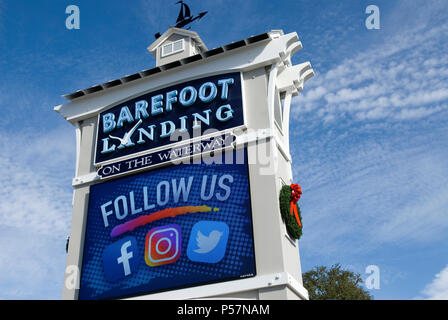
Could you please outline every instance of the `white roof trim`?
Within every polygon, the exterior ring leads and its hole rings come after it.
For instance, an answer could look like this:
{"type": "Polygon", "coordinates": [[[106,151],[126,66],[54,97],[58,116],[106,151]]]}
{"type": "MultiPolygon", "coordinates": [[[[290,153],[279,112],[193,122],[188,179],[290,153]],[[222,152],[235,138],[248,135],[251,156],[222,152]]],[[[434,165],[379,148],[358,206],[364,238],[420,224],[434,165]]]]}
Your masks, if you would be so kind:
{"type": "Polygon", "coordinates": [[[219,74],[223,72],[244,71],[252,70],[259,67],[283,62],[282,56],[288,57],[285,53],[294,43],[298,42],[298,37],[296,32],[281,36],[277,33],[275,38],[268,41],[262,41],[246,46],[242,46],[235,50],[226,51],[226,46],[215,49],[219,49],[223,52],[203,59],[211,59],[202,63],[194,63],[182,65],[174,69],[157,73],[149,77],[141,78],[134,82],[124,83],[118,86],[108,88],[106,94],[104,91],[94,92],[82,97],[73,100],[68,103],[55,107],[55,111],[59,113],[67,120],[73,123],[80,120],[95,116],[99,112],[128,99],[163,87],[169,84],[178,83],[205,76],[219,74]]]}

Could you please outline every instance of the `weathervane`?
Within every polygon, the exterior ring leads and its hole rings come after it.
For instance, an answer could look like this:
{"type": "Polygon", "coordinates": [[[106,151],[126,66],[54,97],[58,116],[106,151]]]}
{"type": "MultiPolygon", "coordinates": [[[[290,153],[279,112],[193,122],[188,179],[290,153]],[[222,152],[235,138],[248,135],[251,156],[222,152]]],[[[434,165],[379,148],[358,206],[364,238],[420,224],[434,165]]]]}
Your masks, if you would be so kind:
{"type": "MultiPolygon", "coordinates": [[[[180,12],[176,21],[176,25],[174,27],[178,28],[182,28],[196,20],[198,20],[202,18],[209,11],[200,12],[197,16],[193,17],[190,10],[189,6],[181,0],[176,3],[177,4],[181,4],[180,12]]],[[[156,39],[160,37],[161,35],[160,33],[156,33],[155,36],[156,39]]],[[[190,26],[189,28],[186,29],[190,29],[190,26]]]]}

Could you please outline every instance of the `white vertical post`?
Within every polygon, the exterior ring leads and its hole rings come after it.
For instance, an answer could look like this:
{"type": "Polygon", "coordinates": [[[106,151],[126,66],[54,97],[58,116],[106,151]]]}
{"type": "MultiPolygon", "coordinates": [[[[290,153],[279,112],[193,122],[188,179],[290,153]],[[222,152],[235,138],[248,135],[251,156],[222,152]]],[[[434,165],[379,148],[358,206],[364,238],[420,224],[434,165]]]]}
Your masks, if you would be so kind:
{"type": "Polygon", "coordinates": [[[274,128],[274,109],[276,82],[276,80],[278,72],[278,68],[277,64],[273,64],[271,68],[269,75],[268,90],[268,105],[269,119],[270,129],[273,130],[274,128]]]}
{"type": "Polygon", "coordinates": [[[288,152],[290,151],[289,136],[289,130],[290,108],[292,95],[292,91],[287,89],[284,101],[283,110],[283,123],[282,125],[286,139],[286,147],[288,152]]]}

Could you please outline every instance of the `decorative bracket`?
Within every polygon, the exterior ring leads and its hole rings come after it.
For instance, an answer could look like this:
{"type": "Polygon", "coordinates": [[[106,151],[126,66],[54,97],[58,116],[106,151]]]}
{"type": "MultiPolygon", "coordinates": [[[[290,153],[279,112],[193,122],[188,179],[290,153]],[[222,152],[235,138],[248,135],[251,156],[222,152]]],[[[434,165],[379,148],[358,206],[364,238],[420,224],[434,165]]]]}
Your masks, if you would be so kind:
{"type": "Polygon", "coordinates": [[[284,139],[287,147],[287,151],[289,154],[289,133],[290,111],[291,100],[292,96],[297,96],[299,91],[302,91],[305,82],[314,76],[314,71],[311,67],[310,62],[306,62],[296,65],[292,65],[291,58],[294,54],[303,48],[302,44],[299,40],[297,34],[286,43],[286,49],[279,52],[281,60],[272,66],[269,76],[268,91],[268,96],[270,123],[271,127],[274,128],[274,117],[275,97],[276,93],[281,94],[285,92],[282,115],[282,127],[284,131],[284,139]]]}

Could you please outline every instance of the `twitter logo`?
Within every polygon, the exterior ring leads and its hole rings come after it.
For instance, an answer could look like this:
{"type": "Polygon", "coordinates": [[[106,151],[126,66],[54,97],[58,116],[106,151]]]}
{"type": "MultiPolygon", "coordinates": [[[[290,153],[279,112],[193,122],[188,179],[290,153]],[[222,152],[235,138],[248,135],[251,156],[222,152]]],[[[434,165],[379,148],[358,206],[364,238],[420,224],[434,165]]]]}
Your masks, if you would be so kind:
{"type": "Polygon", "coordinates": [[[210,263],[216,263],[222,260],[225,255],[229,234],[229,228],[227,224],[223,222],[211,221],[207,221],[203,220],[198,222],[193,226],[187,248],[187,257],[192,261],[210,263]]]}

